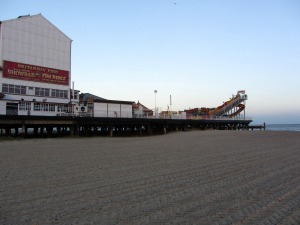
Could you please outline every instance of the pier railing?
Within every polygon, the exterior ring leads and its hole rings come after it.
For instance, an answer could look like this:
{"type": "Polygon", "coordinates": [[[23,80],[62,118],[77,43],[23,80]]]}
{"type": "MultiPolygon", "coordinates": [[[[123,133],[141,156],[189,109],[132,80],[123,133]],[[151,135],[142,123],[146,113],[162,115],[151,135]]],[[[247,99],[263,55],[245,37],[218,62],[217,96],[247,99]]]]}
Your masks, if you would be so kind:
{"type": "Polygon", "coordinates": [[[220,116],[209,116],[205,117],[201,116],[189,116],[185,119],[194,120],[232,120],[230,121],[239,120],[252,120],[252,118],[250,117],[236,117],[220,116]]]}
{"type": "Polygon", "coordinates": [[[145,119],[161,119],[182,120],[228,120],[232,121],[237,120],[252,120],[252,118],[248,117],[241,116],[239,115],[234,117],[224,116],[194,116],[183,114],[170,114],[172,115],[164,114],[160,114],[156,116],[148,115],[136,115],[131,113],[133,112],[121,112],[121,113],[113,111],[109,111],[105,110],[101,111],[98,110],[94,112],[90,111],[91,112],[80,112],[76,114],[74,113],[64,113],[66,112],[57,113],[56,115],[60,117],[86,117],[107,118],[131,118],[140,119],[138,118],[145,119]]]}

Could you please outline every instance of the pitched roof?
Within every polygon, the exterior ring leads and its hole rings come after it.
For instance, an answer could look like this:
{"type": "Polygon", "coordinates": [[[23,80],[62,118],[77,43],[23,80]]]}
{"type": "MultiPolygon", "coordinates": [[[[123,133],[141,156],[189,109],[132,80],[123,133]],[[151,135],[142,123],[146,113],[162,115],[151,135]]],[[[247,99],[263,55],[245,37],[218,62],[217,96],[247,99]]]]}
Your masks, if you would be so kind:
{"type": "Polygon", "coordinates": [[[154,111],[150,109],[145,106],[139,102],[138,101],[137,105],[142,106],[143,110],[143,111],[152,112],[154,111]]]}
{"type": "Polygon", "coordinates": [[[63,35],[63,36],[71,41],[73,40],[70,38],[47,19],[40,13],[39,14],[33,15],[26,15],[20,16],[17,18],[6,20],[0,21],[0,25],[2,22],[2,24],[14,22],[18,22],[22,20],[25,21],[29,21],[29,20],[33,21],[30,23],[41,25],[41,21],[43,21],[45,26],[47,23],[47,26],[51,27],[56,30],[63,35]],[[39,21],[37,20],[41,20],[39,21]]]}
{"type": "Polygon", "coordinates": [[[82,101],[95,100],[93,101],[98,100],[108,100],[101,97],[88,93],[82,93],[81,95],[80,93],[80,98],[81,98],[80,100],[82,101]]]}
{"type": "Polygon", "coordinates": [[[88,93],[83,93],[81,94],[80,95],[80,101],[85,101],[91,100],[94,102],[113,103],[118,104],[132,104],[135,102],[131,101],[114,100],[112,100],[104,99],[104,98],[88,93]]]}

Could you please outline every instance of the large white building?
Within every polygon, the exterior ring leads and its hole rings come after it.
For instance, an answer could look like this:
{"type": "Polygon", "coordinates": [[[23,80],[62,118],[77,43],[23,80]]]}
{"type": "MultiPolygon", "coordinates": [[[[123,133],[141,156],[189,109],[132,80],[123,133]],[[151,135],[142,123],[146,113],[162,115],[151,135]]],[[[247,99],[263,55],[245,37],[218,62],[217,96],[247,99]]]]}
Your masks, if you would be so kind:
{"type": "Polygon", "coordinates": [[[102,117],[132,118],[132,106],[133,102],[127,101],[118,101],[102,99],[96,99],[90,96],[89,100],[79,100],[79,91],[74,89],[71,80],[71,46],[72,40],[44,17],[40,14],[31,16],[21,16],[15,19],[0,21],[0,115],[20,115],[43,116],[66,116],[70,115],[102,117]]]}
{"type": "Polygon", "coordinates": [[[71,46],[72,40],[62,32],[42,15],[40,14],[31,16],[21,16],[15,19],[0,21],[0,115],[38,115],[53,116],[60,112],[71,112],[74,108],[71,103],[78,102],[78,91],[74,93],[71,89],[71,46]]]}

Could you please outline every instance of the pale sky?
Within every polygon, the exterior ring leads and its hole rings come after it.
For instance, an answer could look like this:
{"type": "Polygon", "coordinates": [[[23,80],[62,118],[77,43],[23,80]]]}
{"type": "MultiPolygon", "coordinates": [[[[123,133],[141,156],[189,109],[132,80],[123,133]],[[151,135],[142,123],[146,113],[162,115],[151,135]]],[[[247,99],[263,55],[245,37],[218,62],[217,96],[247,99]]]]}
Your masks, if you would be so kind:
{"type": "Polygon", "coordinates": [[[153,110],[155,103],[154,89],[157,91],[155,104],[163,110],[167,110],[172,95],[172,110],[179,110],[200,107],[216,107],[226,101],[239,90],[246,90],[248,97],[246,104],[246,116],[252,117],[254,123],[300,123],[300,0],[88,0],[84,1],[64,0],[1,0],[0,20],[14,19],[21,15],[34,15],[40,13],[73,40],[72,47],[72,79],[75,83],[75,88],[85,93],[91,93],[107,99],[140,102],[153,110]]]}

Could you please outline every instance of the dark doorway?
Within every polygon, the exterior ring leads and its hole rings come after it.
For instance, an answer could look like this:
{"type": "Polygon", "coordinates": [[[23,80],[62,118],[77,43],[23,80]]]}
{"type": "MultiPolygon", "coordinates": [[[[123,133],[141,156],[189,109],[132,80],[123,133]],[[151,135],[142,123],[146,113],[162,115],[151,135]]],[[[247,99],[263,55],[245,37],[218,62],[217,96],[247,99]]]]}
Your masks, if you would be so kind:
{"type": "Polygon", "coordinates": [[[18,115],[18,103],[6,103],[6,115],[18,115]]]}

